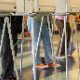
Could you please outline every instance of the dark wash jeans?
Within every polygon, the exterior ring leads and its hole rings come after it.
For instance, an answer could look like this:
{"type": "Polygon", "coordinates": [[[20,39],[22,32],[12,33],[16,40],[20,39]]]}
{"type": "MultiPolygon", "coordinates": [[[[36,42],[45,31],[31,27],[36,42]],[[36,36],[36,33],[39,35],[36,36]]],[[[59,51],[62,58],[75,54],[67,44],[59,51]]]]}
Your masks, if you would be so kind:
{"type": "MultiPolygon", "coordinates": [[[[1,55],[2,59],[2,72],[1,77],[4,78],[8,79],[10,77],[14,70],[14,63],[12,53],[12,51],[10,47],[10,43],[8,31],[7,26],[6,27],[5,34],[3,44],[1,55]]],[[[13,37],[13,43],[15,44],[17,41],[17,31],[15,30],[15,26],[16,27],[14,23],[16,22],[13,22],[11,26],[11,30],[12,28],[11,32],[13,35],[12,39],[13,37]],[[14,27],[14,28],[13,29],[13,27],[14,27]],[[15,32],[14,33],[14,31],[15,31],[15,32]]],[[[3,27],[4,19],[2,18],[0,18],[0,38],[1,40],[1,36],[3,27]]],[[[17,46],[15,46],[15,51],[17,54],[17,46]]]]}

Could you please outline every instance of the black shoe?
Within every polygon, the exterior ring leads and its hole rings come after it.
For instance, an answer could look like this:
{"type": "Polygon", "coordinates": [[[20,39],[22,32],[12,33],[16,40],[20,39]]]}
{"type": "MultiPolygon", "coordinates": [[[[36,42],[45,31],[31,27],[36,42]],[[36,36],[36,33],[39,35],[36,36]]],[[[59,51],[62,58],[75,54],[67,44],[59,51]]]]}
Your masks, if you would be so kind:
{"type": "Polygon", "coordinates": [[[11,77],[11,79],[16,80],[17,80],[16,76],[12,74],[11,77]]]}

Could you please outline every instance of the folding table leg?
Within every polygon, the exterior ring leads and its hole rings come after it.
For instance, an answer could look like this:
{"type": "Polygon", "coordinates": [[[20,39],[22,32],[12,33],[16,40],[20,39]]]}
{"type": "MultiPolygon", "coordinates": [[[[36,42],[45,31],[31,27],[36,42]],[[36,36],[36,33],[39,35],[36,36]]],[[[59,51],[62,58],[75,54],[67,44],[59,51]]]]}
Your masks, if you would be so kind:
{"type": "Polygon", "coordinates": [[[68,76],[68,63],[67,50],[67,40],[66,27],[66,16],[64,16],[64,23],[65,35],[65,50],[66,62],[66,79],[68,76]]]}
{"type": "Polygon", "coordinates": [[[5,33],[5,31],[6,27],[5,29],[6,23],[6,19],[4,19],[3,30],[2,29],[1,41],[0,53],[0,57],[1,55],[3,44],[5,33]]]}
{"type": "Polygon", "coordinates": [[[51,31],[50,26],[49,16],[47,16],[47,18],[49,30],[50,39],[51,43],[52,53],[52,57],[54,58],[54,62],[55,70],[55,75],[56,73],[56,63],[55,56],[53,48],[53,43],[51,35],[51,31]]]}
{"type": "Polygon", "coordinates": [[[24,27],[25,21],[25,16],[23,15],[22,28],[22,34],[21,47],[21,54],[20,67],[20,77],[22,77],[22,62],[23,54],[23,50],[24,38],[24,29],[25,25],[24,27]]]}
{"type": "Polygon", "coordinates": [[[37,53],[40,40],[42,29],[44,17],[43,15],[42,18],[40,29],[40,32],[39,33],[37,45],[35,55],[35,59],[36,61],[36,57],[37,53]]]}
{"type": "MultiPolygon", "coordinates": [[[[76,42],[78,55],[79,64],[80,64],[79,55],[79,50],[77,37],[77,30],[75,20],[75,15],[73,19],[74,19],[73,22],[74,20],[75,32],[76,42]]],[[[80,65],[79,66],[80,68],[80,65]]]]}
{"type": "Polygon", "coordinates": [[[17,65],[15,57],[15,53],[13,43],[11,31],[10,26],[9,19],[10,18],[6,17],[7,25],[9,35],[11,48],[12,49],[12,53],[14,62],[14,66],[16,71],[17,80],[19,80],[18,72],[17,69],[17,65]]]}
{"type": "Polygon", "coordinates": [[[34,42],[34,34],[33,21],[33,17],[31,18],[32,26],[32,51],[33,63],[33,72],[34,80],[36,80],[36,75],[35,62],[35,55],[34,42]]]}

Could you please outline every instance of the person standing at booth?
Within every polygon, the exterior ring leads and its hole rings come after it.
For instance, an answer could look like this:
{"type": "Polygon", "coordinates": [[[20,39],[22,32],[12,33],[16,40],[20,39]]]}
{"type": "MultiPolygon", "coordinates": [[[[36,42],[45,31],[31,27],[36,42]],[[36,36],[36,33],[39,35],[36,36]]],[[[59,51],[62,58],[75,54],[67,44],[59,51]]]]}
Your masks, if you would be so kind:
{"type": "MultiPolygon", "coordinates": [[[[40,43],[41,41],[42,39],[44,49],[45,59],[46,65],[42,64],[40,58],[40,44],[39,45],[37,54],[36,59],[35,65],[36,64],[35,66],[38,68],[43,68],[50,67],[54,67],[54,62],[53,64],[54,61],[52,56],[52,52],[50,38],[49,34],[46,24],[47,19],[46,16],[44,18],[42,30],[41,35],[41,36],[40,40],[41,38],[40,43]]],[[[33,19],[33,24],[34,32],[34,36],[35,50],[36,50],[38,38],[40,29],[41,22],[42,16],[38,15],[40,16],[35,16],[33,19]]],[[[31,17],[29,16],[27,20],[28,29],[30,32],[32,36],[31,30],[31,26],[32,22],[31,21],[31,17]]],[[[56,64],[56,68],[57,67],[60,65],[56,64]]]]}
{"type": "MultiPolygon", "coordinates": [[[[13,59],[12,52],[10,45],[10,41],[8,31],[7,25],[6,27],[4,37],[3,45],[1,54],[2,60],[2,72],[1,76],[2,80],[16,80],[16,76],[13,74],[14,70],[14,63],[13,59]]],[[[17,33],[15,23],[16,23],[14,19],[16,17],[12,17],[12,21],[10,22],[12,22],[11,27],[12,31],[11,29],[13,35],[12,40],[13,38],[13,43],[14,45],[17,41],[17,33]]],[[[4,19],[3,17],[0,17],[0,39],[1,41],[1,36],[3,27],[4,19]]],[[[14,47],[16,53],[17,53],[17,49],[16,48],[18,47],[14,47]]]]}
{"type": "MultiPolygon", "coordinates": [[[[60,36],[60,38],[62,38],[62,36],[64,25],[64,16],[55,16],[56,21],[55,19],[55,21],[56,25],[59,30],[60,36]]],[[[69,17],[67,17],[66,27],[67,37],[67,47],[68,49],[69,45],[71,34],[71,30],[69,22],[69,17]]],[[[65,37],[64,35],[62,44],[61,53],[60,52],[61,56],[65,56],[65,37]]],[[[60,47],[61,40],[62,39],[60,39],[58,47],[56,56],[58,56],[60,47]]]]}

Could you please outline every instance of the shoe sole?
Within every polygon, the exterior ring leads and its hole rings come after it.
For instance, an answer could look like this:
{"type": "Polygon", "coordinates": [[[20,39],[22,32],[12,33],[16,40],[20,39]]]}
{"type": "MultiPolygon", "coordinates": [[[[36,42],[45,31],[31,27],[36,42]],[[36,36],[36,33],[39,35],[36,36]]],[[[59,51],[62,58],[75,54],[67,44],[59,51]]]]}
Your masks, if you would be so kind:
{"type": "MultiPolygon", "coordinates": [[[[57,65],[56,68],[58,68],[62,65],[59,65],[58,63],[58,67],[57,65]]],[[[55,66],[52,66],[48,65],[48,67],[54,67],[55,69],[55,67],[55,66]]]]}
{"type": "Polygon", "coordinates": [[[48,68],[48,66],[43,67],[39,67],[35,66],[35,68],[40,68],[41,69],[48,68]]]}

